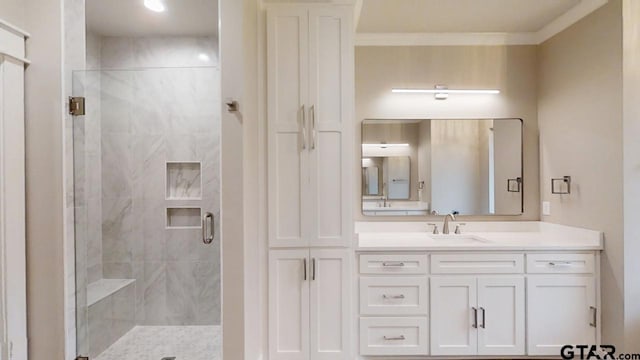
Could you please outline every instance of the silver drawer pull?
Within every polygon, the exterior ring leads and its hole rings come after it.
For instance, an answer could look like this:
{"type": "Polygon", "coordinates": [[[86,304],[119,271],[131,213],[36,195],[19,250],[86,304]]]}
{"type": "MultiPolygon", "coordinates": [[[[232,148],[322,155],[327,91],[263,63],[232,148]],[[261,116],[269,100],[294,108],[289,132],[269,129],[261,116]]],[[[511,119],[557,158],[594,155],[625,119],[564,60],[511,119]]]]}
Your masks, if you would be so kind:
{"type": "Polygon", "coordinates": [[[406,297],[402,294],[396,295],[391,295],[383,294],[383,298],[386,299],[403,299],[406,297]]]}
{"type": "Polygon", "coordinates": [[[549,266],[553,267],[560,266],[571,266],[571,262],[548,262],[549,266]]]}
{"type": "Polygon", "coordinates": [[[405,263],[403,262],[383,262],[382,265],[384,267],[404,267],[405,265],[405,263]]]}
{"type": "Polygon", "coordinates": [[[384,340],[389,341],[395,341],[404,340],[406,339],[404,335],[399,335],[401,336],[394,337],[390,337],[384,336],[384,340]]]}
{"type": "Polygon", "coordinates": [[[595,306],[590,306],[590,309],[592,313],[592,319],[589,324],[592,327],[596,328],[597,326],[597,308],[593,307],[595,306]]]}

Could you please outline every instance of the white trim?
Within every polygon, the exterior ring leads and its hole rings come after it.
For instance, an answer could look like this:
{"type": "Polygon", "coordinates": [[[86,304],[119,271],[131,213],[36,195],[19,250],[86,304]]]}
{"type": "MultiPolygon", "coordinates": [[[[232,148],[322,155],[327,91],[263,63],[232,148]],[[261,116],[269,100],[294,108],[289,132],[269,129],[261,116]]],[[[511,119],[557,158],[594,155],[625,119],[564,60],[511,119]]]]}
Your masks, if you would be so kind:
{"type": "Polygon", "coordinates": [[[0,28],[6,29],[7,30],[15,34],[23,37],[26,39],[30,37],[31,37],[31,35],[25,31],[20,28],[5,21],[1,19],[0,20],[0,28]]]}
{"type": "Polygon", "coordinates": [[[537,44],[537,37],[536,33],[357,33],[355,42],[356,46],[446,46],[511,45],[533,45],[537,44]]]}
{"type": "MultiPolygon", "coordinates": [[[[6,260],[7,256],[6,252],[5,217],[6,209],[5,201],[0,200],[0,342],[1,346],[0,351],[0,357],[3,359],[9,359],[8,348],[8,338],[7,305],[5,300],[7,297],[7,269],[6,260]]],[[[5,199],[5,176],[4,171],[5,167],[4,154],[4,114],[0,110],[0,151],[0,179],[0,199],[5,199]]],[[[4,109],[4,78],[3,74],[4,68],[4,58],[0,55],[0,109],[4,109]]]]}
{"type": "Polygon", "coordinates": [[[582,0],[581,2],[539,30],[536,34],[537,43],[539,44],[549,39],[572,25],[604,5],[610,0],[582,0]]]}
{"type": "Polygon", "coordinates": [[[584,0],[552,21],[537,32],[515,32],[511,33],[503,32],[455,33],[357,33],[355,42],[356,46],[480,46],[503,45],[538,45],[564,30],[607,3],[610,0],[584,0]]]}
{"type": "Polygon", "coordinates": [[[1,50],[0,51],[0,57],[4,56],[5,57],[21,62],[26,65],[32,64],[31,63],[31,61],[25,58],[14,56],[5,51],[1,50]]]}
{"type": "MultiPolygon", "coordinates": [[[[0,53],[0,253],[0,341],[2,350],[1,359],[27,359],[27,350],[26,254],[25,195],[25,165],[24,154],[25,150],[24,137],[25,128],[24,119],[24,70],[22,63],[16,64],[10,55],[0,53]]],[[[11,33],[10,37],[19,37],[11,33]]],[[[19,42],[23,44],[24,40],[20,38],[19,42]]]]}
{"type": "Polygon", "coordinates": [[[354,31],[358,32],[357,31],[358,26],[361,15],[364,0],[355,0],[354,7],[354,22],[353,20],[354,31]]]}

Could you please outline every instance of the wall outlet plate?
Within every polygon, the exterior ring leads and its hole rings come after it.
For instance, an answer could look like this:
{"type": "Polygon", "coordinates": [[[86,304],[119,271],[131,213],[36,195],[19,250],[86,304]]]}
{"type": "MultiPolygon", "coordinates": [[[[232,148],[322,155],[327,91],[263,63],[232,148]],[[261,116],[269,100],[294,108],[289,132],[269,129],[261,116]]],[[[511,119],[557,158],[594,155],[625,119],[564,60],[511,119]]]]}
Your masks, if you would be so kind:
{"type": "Polygon", "coordinates": [[[551,205],[549,201],[543,201],[542,204],[542,215],[549,216],[547,215],[551,215],[551,205]]]}

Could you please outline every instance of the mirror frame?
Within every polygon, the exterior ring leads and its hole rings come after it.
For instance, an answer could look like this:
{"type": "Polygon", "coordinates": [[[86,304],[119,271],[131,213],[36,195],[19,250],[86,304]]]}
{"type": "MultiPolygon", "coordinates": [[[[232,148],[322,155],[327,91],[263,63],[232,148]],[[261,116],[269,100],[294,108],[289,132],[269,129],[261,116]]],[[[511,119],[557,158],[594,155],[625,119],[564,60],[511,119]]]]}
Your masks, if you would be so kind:
{"type": "MultiPolygon", "coordinates": [[[[521,179],[520,198],[521,200],[520,213],[516,214],[459,214],[463,217],[507,217],[522,216],[524,213],[526,180],[524,174],[524,152],[525,148],[524,144],[525,140],[524,123],[524,119],[520,117],[502,117],[490,118],[486,117],[472,118],[453,118],[455,117],[441,118],[413,117],[391,118],[374,118],[365,118],[360,121],[360,131],[358,151],[360,168],[362,167],[362,145],[365,121],[385,121],[389,122],[394,121],[438,120],[516,120],[520,121],[521,142],[520,157],[520,175],[521,179]]],[[[362,177],[358,182],[360,185],[360,196],[359,205],[361,215],[369,219],[382,218],[404,219],[409,218],[421,218],[425,219],[435,216],[442,216],[442,214],[434,215],[430,214],[424,215],[408,215],[402,216],[398,215],[378,216],[365,214],[363,206],[362,183],[362,177]]],[[[358,172],[362,175],[362,171],[358,172]]]]}

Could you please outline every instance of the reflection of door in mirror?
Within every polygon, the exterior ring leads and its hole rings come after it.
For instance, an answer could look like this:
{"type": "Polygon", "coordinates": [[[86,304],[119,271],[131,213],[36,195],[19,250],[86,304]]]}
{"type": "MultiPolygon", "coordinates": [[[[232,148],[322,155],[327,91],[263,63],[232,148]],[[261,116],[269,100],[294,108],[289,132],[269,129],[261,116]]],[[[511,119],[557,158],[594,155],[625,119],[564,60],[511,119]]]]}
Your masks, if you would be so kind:
{"type": "Polygon", "coordinates": [[[410,197],[410,157],[388,157],[384,159],[387,189],[387,198],[397,200],[408,200],[410,197]]]}
{"type": "Polygon", "coordinates": [[[363,173],[363,195],[374,196],[381,195],[380,191],[379,180],[379,167],[374,165],[370,166],[364,166],[364,160],[362,169],[363,173]]]}

